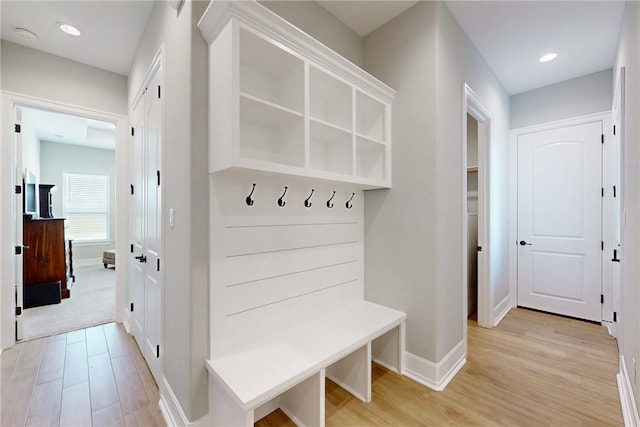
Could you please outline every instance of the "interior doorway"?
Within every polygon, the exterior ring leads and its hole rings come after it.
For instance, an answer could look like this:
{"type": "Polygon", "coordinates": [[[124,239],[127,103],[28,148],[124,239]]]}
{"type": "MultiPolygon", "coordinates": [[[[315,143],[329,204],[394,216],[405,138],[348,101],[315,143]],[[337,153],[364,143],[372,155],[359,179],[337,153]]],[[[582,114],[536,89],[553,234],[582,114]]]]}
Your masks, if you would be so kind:
{"type": "Polygon", "coordinates": [[[490,274],[489,270],[491,249],[489,223],[490,225],[490,155],[493,136],[493,114],[483,101],[469,86],[465,85],[463,109],[463,217],[462,232],[463,240],[462,268],[463,274],[463,322],[465,346],[467,338],[467,326],[468,318],[472,318],[480,327],[494,327],[493,298],[490,288],[490,274]]]}
{"type": "MultiPolygon", "coordinates": [[[[117,205],[126,206],[126,194],[115,184],[126,181],[126,152],[126,117],[72,106],[11,93],[2,93],[2,110],[11,113],[4,115],[2,124],[3,146],[2,168],[11,172],[1,176],[7,187],[15,188],[15,197],[9,198],[12,202],[2,205],[0,227],[3,236],[10,236],[16,248],[16,255],[7,256],[4,252],[0,263],[3,282],[1,300],[2,348],[9,348],[19,339],[24,339],[23,319],[26,311],[24,294],[16,291],[22,288],[24,252],[30,250],[23,240],[24,221],[28,217],[32,220],[48,216],[46,223],[64,222],[58,220],[60,216],[77,216],[78,212],[68,209],[60,213],[61,203],[57,198],[63,198],[68,185],[58,184],[56,193],[49,192],[42,203],[39,193],[35,203],[26,201],[28,187],[23,179],[30,180],[31,189],[40,192],[40,184],[52,184],[44,181],[39,170],[36,175],[32,160],[27,159],[25,163],[33,165],[25,169],[23,165],[22,139],[29,130],[28,117],[31,112],[56,114],[84,120],[92,125],[85,126],[85,134],[102,135],[106,132],[115,135],[115,150],[112,148],[115,164],[108,187],[116,193],[109,201],[116,217],[108,226],[111,239],[118,242],[115,248],[116,253],[122,253],[123,244],[118,241],[126,236],[126,215],[118,214],[117,205]],[[23,214],[25,209],[33,211],[28,216],[23,214]]],[[[74,274],[76,281],[67,282],[67,294],[74,294],[73,287],[78,286],[83,266],[80,244],[73,247],[76,262],[73,266],[73,274],[69,274],[71,266],[67,264],[69,243],[64,234],[69,228],[62,225],[62,238],[56,238],[62,242],[62,269],[65,278],[74,274]]],[[[116,270],[110,286],[114,302],[108,317],[112,320],[121,321],[126,272],[116,270]]],[[[68,168],[65,175],[59,170],[60,180],[78,181],[68,168]]],[[[53,280],[53,287],[49,287],[48,292],[52,290],[55,298],[58,280],[62,283],[62,279],[53,280]]],[[[25,338],[30,338],[40,335],[48,335],[60,331],[50,331],[25,338]]],[[[57,315],[54,322],[43,322],[62,324],[57,315]]],[[[62,302],[69,301],[73,298],[60,298],[62,302]]],[[[86,184],[96,181],[81,179],[86,184]]],[[[69,328],[84,327],[81,323],[69,328]]],[[[56,252],[61,247],[56,243],[56,252]]],[[[101,253],[95,260],[103,258],[101,253]]],[[[46,156],[52,155],[49,149],[46,156]]],[[[88,279],[95,284],[96,280],[88,279]]],[[[99,175],[87,173],[83,175],[99,175]]]]}
{"type": "Polygon", "coordinates": [[[58,112],[18,106],[21,119],[21,166],[23,182],[23,272],[22,313],[19,319],[18,339],[26,340],[84,328],[115,320],[115,175],[116,124],[112,121],[104,121],[58,112]],[[60,236],[54,237],[50,232],[60,226],[60,236]],[[61,280],[59,291],[56,278],[61,280]]]}
{"type": "Polygon", "coordinates": [[[467,302],[467,317],[468,319],[477,321],[478,295],[478,251],[480,247],[478,237],[478,176],[479,172],[478,161],[478,131],[479,123],[474,117],[467,113],[467,142],[466,146],[467,154],[467,166],[466,170],[467,174],[466,178],[467,182],[467,206],[466,213],[467,217],[468,237],[467,251],[468,255],[468,266],[467,281],[468,285],[467,302]]]}

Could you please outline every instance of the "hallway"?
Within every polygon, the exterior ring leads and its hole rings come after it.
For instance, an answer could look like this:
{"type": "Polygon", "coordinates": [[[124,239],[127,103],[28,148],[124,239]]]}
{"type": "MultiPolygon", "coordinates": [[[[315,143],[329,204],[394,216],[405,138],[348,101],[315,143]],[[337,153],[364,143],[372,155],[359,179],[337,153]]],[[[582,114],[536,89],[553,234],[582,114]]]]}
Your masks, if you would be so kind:
{"type": "Polygon", "coordinates": [[[158,407],[159,395],[157,386],[132,336],[128,335],[121,324],[110,323],[72,332],[20,343],[1,353],[1,396],[2,400],[0,426],[165,426],[164,421],[158,407]]]}

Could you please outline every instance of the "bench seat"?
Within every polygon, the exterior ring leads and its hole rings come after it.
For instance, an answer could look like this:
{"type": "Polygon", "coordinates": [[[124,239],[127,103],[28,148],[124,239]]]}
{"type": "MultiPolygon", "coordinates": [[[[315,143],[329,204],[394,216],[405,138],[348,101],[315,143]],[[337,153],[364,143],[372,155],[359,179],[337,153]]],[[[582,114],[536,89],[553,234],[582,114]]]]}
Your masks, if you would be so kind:
{"type": "MultiPolygon", "coordinates": [[[[371,341],[394,329],[398,329],[395,344],[398,352],[396,365],[400,365],[404,331],[405,313],[366,301],[361,301],[325,315],[288,328],[269,337],[268,342],[254,344],[249,348],[221,357],[208,360],[207,367],[216,384],[223,388],[235,408],[247,415],[246,423],[253,423],[253,410],[275,398],[300,383],[320,373],[323,392],[325,368],[329,377],[333,374],[347,379],[336,378],[336,382],[364,401],[370,401],[371,341]],[[350,357],[355,360],[350,362],[353,366],[331,369],[330,366],[350,357]]],[[[322,393],[322,412],[321,419],[324,420],[324,393],[322,393]]],[[[216,420],[215,408],[211,408],[214,421],[216,420]]]]}

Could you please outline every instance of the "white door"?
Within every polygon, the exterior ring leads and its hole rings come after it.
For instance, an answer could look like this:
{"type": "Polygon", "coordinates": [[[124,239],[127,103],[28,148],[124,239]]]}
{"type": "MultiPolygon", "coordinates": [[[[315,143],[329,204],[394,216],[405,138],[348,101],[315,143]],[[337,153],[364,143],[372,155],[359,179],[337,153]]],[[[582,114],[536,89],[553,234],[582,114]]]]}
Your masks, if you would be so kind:
{"type": "Polygon", "coordinates": [[[141,350],[144,344],[144,312],[145,308],[144,301],[144,289],[145,263],[142,262],[145,249],[144,214],[144,198],[145,190],[144,186],[145,152],[145,146],[144,142],[145,128],[144,114],[145,110],[144,97],[134,107],[132,120],[134,129],[131,166],[133,183],[132,192],[132,227],[133,245],[132,254],[134,258],[130,264],[130,284],[129,295],[130,301],[129,308],[131,316],[131,330],[141,350]]]}
{"type": "Polygon", "coordinates": [[[611,260],[612,316],[612,335],[618,338],[622,336],[622,324],[619,317],[621,313],[621,264],[623,246],[622,237],[624,196],[622,186],[623,166],[623,143],[625,96],[624,92],[625,84],[625,68],[621,67],[614,96],[612,114],[612,120],[614,125],[612,155],[612,170],[610,174],[616,190],[613,205],[611,223],[612,247],[613,253],[611,260]]]}
{"type": "Polygon", "coordinates": [[[23,339],[23,332],[22,317],[21,313],[23,305],[23,257],[22,252],[29,249],[23,245],[23,216],[24,212],[23,199],[26,189],[23,183],[23,171],[21,134],[20,130],[22,112],[20,107],[15,107],[14,112],[15,119],[14,140],[14,151],[15,155],[14,162],[14,188],[20,187],[20,194],[14,192],[14,214],[13,218],[14,232],[14,244],[17,248],[21,248],[20,254],[16,254],[14,268],[15,300],[15,341],[23,339]]]}
{"type": "Polygon", "coordinates": [[[146,142],[145,196],[146,208],[144,217],[146,246],[145,251],[146,261],[145,280],[145,346],[144,352],[149,366],[158,383],[161,372],[160,356],[161,288],[160,284],[161,224],[161,202],[160,175],[162,132],[162,112],[159,87],[160,87],[160,73],[156,72],[148,87],[145,102],[146,142]]]}
{"type": "Polygon", "coordinates": [[[601,193],[602,123],[601,121],[518,136],[518,305],[564,315],[595,321],[601,321],[601,193]]]}
{"type": "Polygon", "coordinates": [[[130,265],[130,282],[131,286],[129,290],[132,331],[154,377],[159,384],[161,376],[161,257],[161,192],[160,182],[162,134],[162,111],[160,87],[161,75],[160,68],[156,68],[132,111],[133,129],[133,151],[131,168],[133,183],[132,223],[133,247],[130,265]]]}

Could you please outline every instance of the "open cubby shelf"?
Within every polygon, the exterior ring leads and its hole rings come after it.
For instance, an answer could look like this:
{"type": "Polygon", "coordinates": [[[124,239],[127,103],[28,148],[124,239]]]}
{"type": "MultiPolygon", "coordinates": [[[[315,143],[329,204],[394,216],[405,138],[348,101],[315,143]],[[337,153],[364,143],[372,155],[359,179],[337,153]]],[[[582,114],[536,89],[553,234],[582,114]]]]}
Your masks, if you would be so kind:
{"type": "Polygon", "coordinates": [[[354,184],[362,189],[391,187],[391,169],[390,106],[394,91],[330,50],[320,52],[317,45],[303,37],[299,39],[283,37],[244,21],[235,21],[231,16],[210,41],[211,74],[210,83],[210,172],[239,169],[308,177],[354,184]]]}

